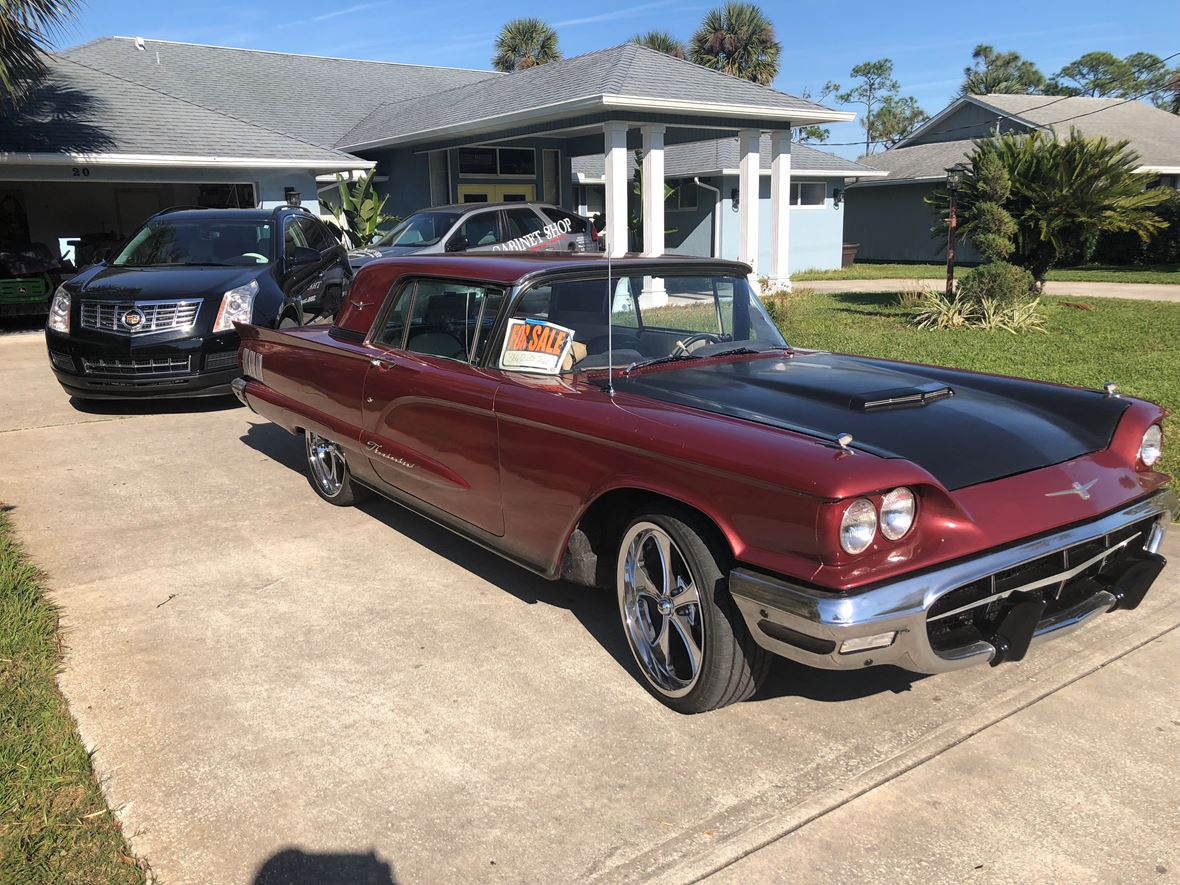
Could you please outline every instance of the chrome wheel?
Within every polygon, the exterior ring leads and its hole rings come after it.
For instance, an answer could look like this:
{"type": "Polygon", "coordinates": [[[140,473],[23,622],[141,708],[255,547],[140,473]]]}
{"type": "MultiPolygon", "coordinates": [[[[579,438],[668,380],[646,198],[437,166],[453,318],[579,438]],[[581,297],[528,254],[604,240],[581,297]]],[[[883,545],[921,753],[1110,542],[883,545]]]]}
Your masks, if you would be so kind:
{"type": "Polygon", "coordinates": [[[662,527],[650,522],[637,522],[627,531],[620,546],[617,582],[621,614],[627,638],[637,661],[650,683],[663,695],[673,698],[682,697],[692,690],[700,676],[705,647],[705,625],[698,588],[688,562],[669,534],[662,527]]]}
{"type": "Polygon", "coordinates": [[[343,452],[337,444],[309,431],[305,434],[308,465],[314,481],[323,494],[329,498],[339,495],[347,477],[347,468],[343,452]]]}

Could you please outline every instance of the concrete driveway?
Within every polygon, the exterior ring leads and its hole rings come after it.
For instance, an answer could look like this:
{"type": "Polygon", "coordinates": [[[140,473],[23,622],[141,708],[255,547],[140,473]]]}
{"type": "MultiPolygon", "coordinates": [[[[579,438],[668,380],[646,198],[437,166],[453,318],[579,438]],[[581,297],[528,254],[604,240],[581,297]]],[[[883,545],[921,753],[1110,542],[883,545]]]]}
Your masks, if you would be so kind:
{"type": "MultiPolygon", "coordinates": [[[[1072,737],[1092,719],[1088,706],[1147,689],[1134,673],[1111,668],[1100,693],[1087,695],[1089,676],[1180,625],[1180,581],[1173,567],[1139,610],[1105,618],[1088,629],[1041,648],[1026,663],[924,679],[891,669],[828,675],[779,661],[768,689],[754,701],[691,719],[668,712],[637,685],[609,595],[540,580],[387,502],[340,510],[320,501],[306,485],[300,442],[230,403],[74,408],[54,383],[37,334],[0,337],[0,495],[62,608],[68,659],[60,681],[131,844],[166,883],[685,881],[772,855],[789,832],[793,851],[812,828],[879,790],[922,789],[908,798],[971,805],[978,790],[1006,791],[1037,809],[1022,763],[1083,750],[1072,737]],[[1062,707],[1034,753],[1013,755],[980,785],[933,777],[909,789],[901,775],[925,771],[955,745],[991,734],[994,725],[1041,708],[1068,685],[1077,700],[1062,707]]],[[[1128,857],[1127,880],[1154,878],[1180,840],[1176,816],[1156,819],[1158,840],[1127,831],[1127,789],[1095,798],[1096,769],[1118,782],[1146,760],[1134,746],[1121,758],[1083,758],[1087,777],[1062,773],[1056,785],[1111,821],[1106,843],[1078,837],[1077,858],[1117,851],[1128,857]]],[[[989,831],[986,817],[960,827],[961,846],[989,831]]],[[[1028,833],[1060,850],[1070,832],[1048,828],[1028,833]]],[[[1180,683],[1175,654],[1157,660],[1169,685],[1180,683]]],[[[1180,776],[1173,764],[1158,788],[1174,798],[1180,776]]],[[[758,877],[784,873],[774,865],[750,868],[758,877]]],[[[814,852],[828,852],[830,833],[819,834],[814,852]]],[[[947,881],[975,873],[941,869],[947,881]]],[[[902,832],[896,864],[908,863],[902,832]]]]}

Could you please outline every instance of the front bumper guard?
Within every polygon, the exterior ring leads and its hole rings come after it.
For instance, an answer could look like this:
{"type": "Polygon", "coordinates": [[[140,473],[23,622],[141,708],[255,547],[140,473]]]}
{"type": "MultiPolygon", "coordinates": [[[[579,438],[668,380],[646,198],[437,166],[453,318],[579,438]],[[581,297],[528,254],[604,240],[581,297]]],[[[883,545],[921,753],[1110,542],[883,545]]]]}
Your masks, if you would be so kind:
{"type": "Polygon", "coordinates": [[[843,594],[805,587],[747,569],[737,568],[730,573],[730,590],[754,639],[764,648],[776,654],[817,668],[848,670],[889,663],[919,673],[936,674],[980,664],[1020,660],[1029,647],[1071,632],[1104,612],[1137,606],[1166,562],[1156,553],[1178,504],[1175,494],[1167,488],[1101,519],[858,593],[843,594]],[[928,638],[927,621],[930,609],[942,595],[993,574],[1110,533],[1119,528],[1153,517],[1157,518],[1142,550],[1115,581],[1101,583],[1090,596],[1070,607],[1042,617],[1044,606],[1033,599],[1015,604],[994,635],[947,651],[933,648],[928,638]],[[888,645],[842,652],[846,642],[895,633],[888,645]]]}

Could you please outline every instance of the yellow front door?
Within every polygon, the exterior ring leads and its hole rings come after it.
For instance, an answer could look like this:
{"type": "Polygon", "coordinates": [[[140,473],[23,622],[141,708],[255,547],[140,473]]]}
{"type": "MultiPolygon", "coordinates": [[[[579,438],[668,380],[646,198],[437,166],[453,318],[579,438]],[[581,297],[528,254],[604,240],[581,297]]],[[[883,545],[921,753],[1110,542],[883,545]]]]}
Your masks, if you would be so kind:
{"type": "Polygon", "coordinates": [[[465,184],[458,187],[458,199],[460,203],[509,202],[532,202],[535,198],[535,184],[465,184]]]}

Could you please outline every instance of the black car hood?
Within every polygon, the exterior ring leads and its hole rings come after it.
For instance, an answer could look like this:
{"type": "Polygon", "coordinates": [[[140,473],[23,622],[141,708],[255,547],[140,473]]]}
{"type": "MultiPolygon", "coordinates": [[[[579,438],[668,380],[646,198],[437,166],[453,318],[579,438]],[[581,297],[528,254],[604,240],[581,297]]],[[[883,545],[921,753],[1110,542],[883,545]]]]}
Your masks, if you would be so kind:
{"type": "Polygon", "coordinates": [[[825,353],[782,355],[768,358],[651,370],[617,382],[614,389],[832,440],[844,432],[853,435],[853,447],[887,458],[905,458],[928,471],[946,487],[952,490],[1056,464],[1107,447],[1128,401],[1095,392],[1015,379],[825,353]]]}
{"type": "Polygon", "coordinates": [[[174,267],[103,267],[80,281],[81,295],[85,299],[106,301],[157,300],[202,297],[221,297],[226,291],[245,284],[258,276],[262,265],[243,267],[196,266],[174,267]]]}

